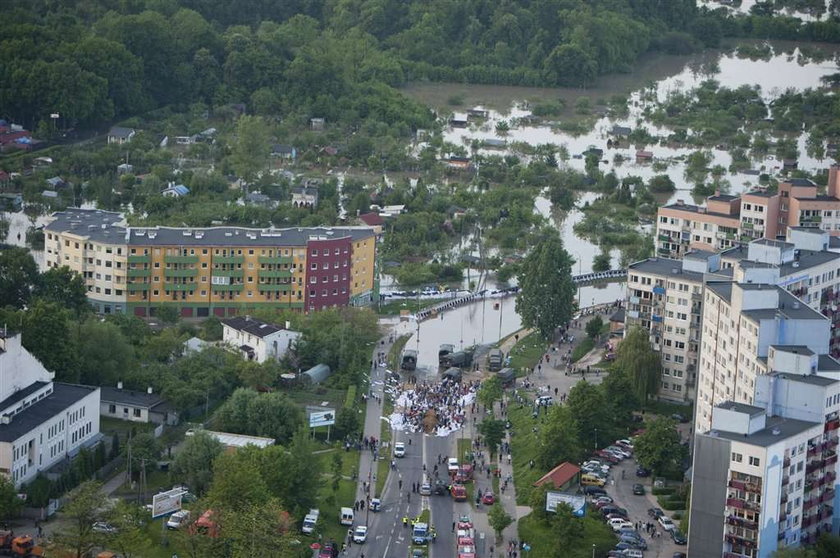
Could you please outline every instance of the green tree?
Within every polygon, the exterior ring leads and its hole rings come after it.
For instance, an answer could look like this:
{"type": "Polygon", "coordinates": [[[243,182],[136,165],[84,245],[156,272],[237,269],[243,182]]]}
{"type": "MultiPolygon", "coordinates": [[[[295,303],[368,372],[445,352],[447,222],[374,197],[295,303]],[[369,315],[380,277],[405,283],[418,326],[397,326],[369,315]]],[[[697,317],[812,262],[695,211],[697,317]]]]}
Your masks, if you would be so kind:
{"type": "Polygon", "coordinates": [[[566,404],[577,425],[579,439],[583,450],[594,450],[607,444],[604,443],[614,439],[607,403],[600,388],[595,385],[585,381],[580,381],[572,387],[569,393],[566,404]]]}
{"type": "Polygon", "coordinates": [[[269,497],[268,488],[261,475],[258,465],[252,451],[241,455],[237,452],[232,454],[222,453],[215,460],[213,466],[214,470],[213,481],[208,492],[207,498],[214,510],[219,509],[224,509],[234,513],[245,510],[253,506],[265,503],[269,497]]]}
{"type": "Polygon", "coordinates": [[[492,412],[495,402],[501,400],[503,393],[503,388],[501,380],[499,377],[494,375],[482,382],[476,396],[479,402],[492,412]]]}
{"type": "Polygon", "coordinates": [[[16,517],[22,508],[24,503],[17,495],[18,491],[16,490],[14,485],[8,477],[0,475],[0,520],[7,520],[16,517]]]}
{"type": "Polygon", "coordinates": [[[90,306],[86,294],[86,288],[82,276],[66,267],[66,266],[52,268],[43,273],[34,292],[34,296],[42,298],[48,301],[60,304],[78,315],[90,310],[90,306]]]}
{"type": "Polygon", "coordinates": [[[279,392],[261,393],[243,388],[236,390],[228,400],[217,412],[216,418],[221,428],[231,432],[251,435],[272,437],[281,443],[287,442],[303,423],[303,414],[300,408],[284,394],[279,392]]]}
{"type": "Polygon", "coordinates": [[[69,327],[69,334],[75,349],[80,382],[95,385],[116,385],[117,381],[128,379],[134,361],[134,349],[129,343],[118,326],[108,321],[101,321],[97,318],[90,318],[75,327],[69,327]]]}
{"type": "Polygon", "coordinates": [[[164,306],[156,308],[155,316],[160,319],[164,323],[170,325],[177,323],[179,316],[177,308],[173,306],[164,306]]]}
{"type": "Polygon", "coordinates": [[[88,556],[96,545],[98,537],[93,531],[93,524],[103,518],[107,503],[107,498],[101,490],[101,484],[94,481],[86,481],[68,493],[68,503],[62,508],[61,515],[63,519],[60,530],[55,533],[55,539],[61,545],[72,551],[77,558],[88,556]]]}
{"type": "Polygon", "coordinates": [[[24,315],[23,344],[49,371],[56,371],[56,380],[74,383],[79,381],[79,373],[77,363],[77,352],[69,333],[70,324],[72,317],[69,311],[57,303],[36,299],[24,315]]]}
{"type": "Polygon", "coordinates": [[[645,432],[638,436],[634,442],[634,451],[637,462],[642,466],[652,470],[656,474],[674,470],[680,466],[682,460],[686,454],[686,447],[681,444],[681,436],[676,427],[676,423],[671,419],[661,417],[647,423],[645,432]]]}
{"type": "Polygon", "coordinates": [[[605,252],[601,252],[593,258],[593,263],[592,268],[593,272],[597,272],[608,271],[611,267],[611,257],[609,253],[605,252]]]}
{"type": "Polygon", "coordinates": [[[256,176],[267,164],[270,151],[270,132],[268,126],[263,118],[259,116],[243,115],[237,122],[235,133],[236,139],[232,146],[231,159],[235,172],[244,180],[249,183],[253,181],[256,176]]]}
{"type": "Polygon", "coordinates": [[[135,504],[123,501],[119,501],[107,515],[108,522],[116,528],[116,532],[104,536],[108,547],[112,548],[125,558],[131,558],[149,547],[151,540],[143,528],[146,521],[148,512],[143,508],[135,504]]]}
{"type": "Polygon", "coordinates": [[[554,231],[545,233],[521,264],[518,276],[521,291],[516,300],[516,311],[522,318],[523,326],[536,329],[545,340],[552,339],[556,328],[570,320],[573,310],[575,288],[571,276],[572,260],[563,247],[562,241],[557,233],[554,231]]]}
{"type": "Polygon", "coordinates": [[[546,503],[547,493],[553,489],[553,486],[549,483],[543,483],[542,485],[534,487],[530,492],[528,499],[528,503],[531,508],[531,515],[536,518],[542,521],[548,521],[551,517],[546,509],[546,503]]]}
{"type": "Polygon", "coordinates": [[[542,469],[549,469],[564,461],[577,462],[582,452],[577,425],[573,415],[567,406],[554,405],[550,408],[544,424],[539,432],[538,443],[536,451],[536,462],[542,469]]]}
{"type": "Polygon", "coordinates": [[[551,530],[555,540],[556,540],[554,557],[559,558],[563,558],[568,555],[568,549],[578,547],[580,539],[583,537],[583,530],[580,525],[582,519],[574,516],[572,508],[567,503],[559,503],[556,508],[554,515],[551,522],[552,525],[551,530]]]}
{"type": "Polygon", "coordinates": [[[26,249],[17,247],[0,249],[0,307],[10,306],[14,308],[22,308],[29,302],[33,290],[38,283],[38,270],[35,261],[26,249]]]}
{"type": "Polygon", "coordinates": [[[492,419],[484,419],[478,426],[478,432],[484,436],[484,440],[490,451],[491,458],[497,451],[505,434],[505,424],[502,420],[492,419]]]}
{"type": "Polygon", "coordinates": [[[588,321],[585,327],[585,331],[588,336],[593,340],[597,340],[600,335],[604,325],[603,319],[599,316],[596,316],[588,321]]]}
{"type": "Polygon", "coordinates": [[[230,542],[229,550],[231,558],[248,558],[259,555],[268,558],[293,558],[301,555],[301,546],[300,542],[290,532],[294,526],[294,521],[287,511],[283,509],[279,500],[272,498],[264,502],[230,512],[222,505],[219,513],[225,536],[230,542]]]}
{"type": "Polygon", "coordinates": [[[600,386],[610,410],[609,415],[613,423],[619,431],[625,428],[630,423],[633,412],[639,408],[640,403],[634,392],[632,382],[624,371],[617,369],[613,369],[609,374],[605,376],[600,386]]]}
{"type": "Polygon", "coordinates": [[[199,496],[204,495],[209,487],[213,477],[213,464],[215,460],[222,452],[224,448],[218,440],[203,431],[198,430],[182,444],[175,457],[172,470],[175,477],[182,479],[193,492],[199,496]]]}
{"type": "Polygon", "coordinates": [[[659,385],[661,374],[661,360],[659,354],[651,348],[648,333],[640,327],[631,327],[617,348],[614,368],[624,371],[634,384],[634,391],[640,403],[645,404],[650,396],[655,394],[659,385]]]}
{"type": "Polygon", "coordinates": [[[513,523],[513,518],[505,511],[503,506],[499,503],[499,504],[492,506],[488,514],[488,522],[495,532],[497,540],[501,537],[502,531],[513,523]]]}
{"type": "Polygon", "coordinates": [[[360,432],[362,426],[360,416],[361,409],[354,407],[343,407],[337,411],[334,429],[336,440],[347,437],[356,438],[360,432]]]}

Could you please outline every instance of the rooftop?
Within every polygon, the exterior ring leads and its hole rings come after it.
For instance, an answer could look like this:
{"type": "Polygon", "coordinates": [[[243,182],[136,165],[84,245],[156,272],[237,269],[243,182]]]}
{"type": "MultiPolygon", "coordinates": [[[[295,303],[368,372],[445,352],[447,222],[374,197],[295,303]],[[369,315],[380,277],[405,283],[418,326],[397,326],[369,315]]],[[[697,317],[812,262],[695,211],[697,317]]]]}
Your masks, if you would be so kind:
{"type": "Polygon", "coordinates": [[[812,187],[817,185],[809,179],[801,178],[790,178],[782,182],[790,184],[794,186],[805,187],[812,187]]]}
{"type": "Polygon", "coordinates": [[[38,391],[49,384],[49,382],[43,381],[37,381],[13,393],[0,402],[0,414],[4,410],[17,403],[21,400],[38,391]]]}
{"type": "Polygon", "coordinates": [[[12,442],[32,431],[40,425],[100,388],[72,384],[54,383],[53,393],[28,407],[13,417],[11,423],[6,425],[0,425],[0,442],[12,442]]]}
{"type": "Polygon", "coordinates": [[[728,303],[731,301],[731,296],[733,281],[710,281],[705,284],[706,288],[710,290],[728,303]]]}
{"type": "Polygon", "coordinates": [[[777,195],[777,193],[760,190],[754,190],[756,191],[745,192],[742,196],[754,196],[761,197],[770,198],[777,195]]]}
{"type": "Polygon", "coordinates": [[[571,481],[575,476],[580,473],[581,469],[577,466],[571,463],[563,462],[544,475],[534,483],[534,486],[540,486],[549,482],[551,482],[554,488],[559,488],[571,481]]]}
{"type": "Polygon", "coordinates": [[[730,202],[739,198],[738,196],[729,194],[715,194],[717,195],[710,196],[706,199],[713,201],[719,201],[730,202]]]}
{"type": "Polygon", "coordinates": [[[763,414],[766,410],[761,407],[746,404],[732,401],[726,401],[717,405],[718,408],[734,411],[752,416],[763,414]]]}
{"type": "Polygon", "coordinates": [[[241,331],[263,338],[284,329],[285,328],[246,316],[238,316],[221,321],[225,325],[237,330],[241,331]]]}
{"type": "Polygon", "coordinates": [[[751,241],[752,245],[753,244],[763,245],[775,247],[782,249],[786,249],[795,248],[794,244],[783,241],[776,240],[763,238],[751,241]]]}
{"type": "Polygon", "coordinates": [[[741,312],[743,315],[756,321],[775,318],[797,320],[826,320],[827,318],[820,313],[810,307],[782,288],[773,286],[779,291],[779,304],[777,308],[749,310],[741,312]]]}
{"type": "Polygon", "coordinates": [[[713,217],[718,217],[730,219],[736,222],[739,221],[739,216],[716,212],[712,211],[708,211],[705,207],[694,205],[681,203],[676,203],[661,207],[663,209],[670,209],[694,213],[700,215],[707,215],[713,217]]]}
{"type": "Polygon", "coordinates": [[[111,136],[123,138],[126,138],[135,132],[134,129],[130,128],[115,126],[110,129],[108,135],[111,136]]]}
{"type": "Polygon", "coordinates": [[[373,236],[373,230],[368,227],[322,227],[278,229],[272,228],[220,227],[197,228],[153,227],[124,227],[122,214],[99,210],[71,208],[52,214],[53,221],[45,226],[45,230],[55,232],[72,232],[82,237],[108,244],[125,244],[137,246],[157,245],[162,246],[305,246],[309,239],[331,239],[349,237],[354,241],[373,236]]]}
{"type": "Polygon", "coordinates": [[[685,258],[700,259],[705,260],[712,256],[716,255],[716,252],[712,251],[705,250],[693,248],[683,256],[685,258]]]}
{"type": "Polygon", "coordinates": [[[818,370],[821,372],[840,372],[840,362],[831,356],[829,355],[818,355],[818,370]]]}
{"type": "Polygon", "coordinates": [[[769,345],[773,348],[777,350],[790,353],[799,354],[805,356],[811,356],[815,354],[811,349],[806,346],[802,345],[777,345],[769,345]]]}
{"type": "Polygon", "coordinates": [[[826,386],[837,382],[839,380],[814,374],[804,375],[779,372],[773,372],[772,375],[782,379],[821,386],[826,386]]]}
{"type": "Polygon", "coordinates": [[[631,264],[627,269],[632,270],[659,275],[678,276],[690,281],[702,282],[703,278],[703,274],[693,271],[683,270],[683,262],[680,260],[653,257],[631,264]]]}
{"type": "Polygon", "coordinates": [[[766,427],[749,435],[738,433],[715,430],[711,431],[708,435],[758,446],[768,447],[775,444],[785,439],[796,435],[815,427],[819,427],[822,432],[822,424],[817,423],[785,418],[776,416],[766,418],[766,427]]]}
{"type": "Polygon", "coordinates": [[[158,394],[154,393],[150,394],[146,392],[108,387],[101,387],[100,400],[103,402],[111,402],[129,405],[139,407],[151,408],[162,402],[163,398],[158,394]]]}

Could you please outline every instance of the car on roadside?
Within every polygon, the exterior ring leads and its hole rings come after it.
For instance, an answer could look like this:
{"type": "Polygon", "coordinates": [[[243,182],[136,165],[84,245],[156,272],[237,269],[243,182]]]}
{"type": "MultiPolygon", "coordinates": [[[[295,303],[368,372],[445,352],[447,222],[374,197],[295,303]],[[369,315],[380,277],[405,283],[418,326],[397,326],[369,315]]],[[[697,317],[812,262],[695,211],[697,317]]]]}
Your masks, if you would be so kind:
{"type": "Polygon", "coordinates": [[[664,515],[664,512],[658,507],[653,507],[648,509],[647,513],[649,517],[653,519],[658,520],[658,518],[664,515]]]}
{"type": "Polygon", "coordinates": [[[634,525],[626,519],[622,518],[612,518],[614,519],[609,519],[608,523],[614,531],[618,531],[623,528],[627,527],[631,527],[634,525]]]}
{"type": "Polygon", "coordinates": [[[675,544],[682,546],[687,544],[687,538],[679,529],[675,529],[671,532],[671,536],[675,544]]]}
{"type": "Polygon", "coordinates": [[[398,458],[405,457],[406,453],[406,447],[404,442],[396,442],[394,446],[394,456],[398,458]]]}
{"type": "Polygon", "coordinates": [[[632,452],[625,448],[622,448],[618,446],[609,446],[605,450],[620,456],[621,456],[625,459],[632,456],[632,452]]]}
{"type": "Polygon", "coordinates": [[[593,498],[593,504],[597,505],[599,503],[611,503],[615,500],[609,496],[605,495],[601,495],[593,498]]]}
{"type": "Polygon", "coordinates": [[[431,495],[432,493],[432,488],[430,483],[426,482],[425,482],[420,485],[419,491],[420,495],[427,496],[431,495]]]}
{"type": "Polygon", "coordinates": [[[616,440],[615,445],[625,447],[631,450],[635,449],[634,448],[634,445],[631,440],[627,439],[618,439],[620,440],[616,440]]]}
{"type": "Polygon", "coordinates": [[[93,523],[92,527],[92,531],[96,533],[105,534],[114,534],[118,532],[117,528],[109,523],[100,521],[93,523]]]}
{"type": "Polygon", "coordinates": [[[635,485],[634,483],[632,490],[634,495],[645,495],[645,489],[643,485],[641,484],[636,483],[635,485]]]}
{"type": "Polygon", "coordinates": [[[658,518],[659,525],[666,531],[672,531],[676,529],[676,527],[672,520],[668,516],[663,515],[658,518]]]}
{"type": "Polygon", "coordinates": [[[611,506],[615,505],[612,499],[610,498],[605,499],[607,500],[599,500],[593,501],[594,506],[599,510],[605,507],[611,506]]]}
{"type": "Polygon", "coordinates": [[[600,508],[601,513],[605,516],[611,513],[618,513],[624,515],[622,516],[627,516],[627,510],[619,507],[614,504],[609,504],[611,505],[604,506],[600,508]]]}
{"type": "Polygon", "coordinates": [[[673,558],[687,558],[687,554],[682,552],[675,552],[672,557],[673,558]]]}
{"type": "Polygon", "coordinates": [[[619,541],[625,543],[632,545],[634,547],[644,551],[647,550],[647,543],[642,539],[626,535],[620,535],[619,541]]]}
{"type": "Polygon", "coordinates": [[[363,544],[366,542],[367,534],[368,529],[367,526],[360,525],[355,528],[353,532],[353,542],[357,544],[363,544]]]}
{"type": "Polygon", "coordinates": [[[637,467],[635,474],[638,477],[649,477],[651,473],[652,472],[648,469],[643,467],[637,467]]]}
{"type": "Polygon", "coordinates": [[[638,549],[634,549],[630,548],[632,549],[625,549],[624,554],[625,558],[643,558],[644,556],[643,552],[638,549]]]}
{"type": "Polygon", "coordinates": [[[377,512],[381,511],[381,500],[378,498],[372,498],[369,505],[370,511],[377,512]]]}
{"type": "Polygon", "coordinates": [[[672,419],[680,423],[687,423],[691,420],[687,416],[679,413],[675,413],[671,415],[672,419]]]}
{"type": "Polygon", "coordinates": [[[639,532],[633,527],[628,528],[624,528],[618,531],[617,534],[620,537],[631,537],[637,540],[643,541],[644,540],[639,532]]]}
{"type": "Polygon", "coordinates": [[[190,518],[190,510],[179,510],[171,515],[168,519],[166,523],[166,528],[172,530],[176,530],[187,524],[190,518]]]}
{"type": "Polygon", "coordinates": [[[447,459],[447,469],[449,474],[453,475],[457,474],[459,467],[459,463],[457,458],[451,457],[447,459]]]}
{"type": "Polygon", "coordinates": [[[584,486],[583,489],[584,494],[590,496],[595,497],[603,495],[608,495],[605,489],[601,487],[595,486],[584,486]]]}

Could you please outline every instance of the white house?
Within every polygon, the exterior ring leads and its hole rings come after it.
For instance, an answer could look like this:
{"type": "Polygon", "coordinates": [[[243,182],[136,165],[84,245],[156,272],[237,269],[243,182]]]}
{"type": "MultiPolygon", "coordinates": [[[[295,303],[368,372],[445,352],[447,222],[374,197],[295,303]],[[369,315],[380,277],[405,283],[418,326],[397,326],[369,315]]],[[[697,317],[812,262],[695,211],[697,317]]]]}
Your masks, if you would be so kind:
{"type": "Polygon", "coordinates": [[[109,130],[107,137],[107,144],[122,144],[130,142],[136,134],[135,129],[123,127],[115,126],[109,130]]]}
{"type": "Polygon", "coordinates": [[[159,395],[154,393],[151,387],[145,391],[139,391],[123,389],[123,383],[119,381],[116,388],[106,387],[101,387],[100,404],[100,415],[108,417],[135,422],[174,425],[178,425],[178,413],[159,395]]]}
{"type": "Polygon", "coordinates": [[[287,323],[285,328],[257,320],[248,316],[227,319],[222,321],[223,329],[223,341],[241,351],[246,359],[262,363],[269,359],[281,359],[300,337],[302,333],[289,330],[287,323]]]}
{"type": "Polygon", "coordinates": [[[100,390],[96,387],[59,383],[53,381],[54,374],[45,369],[41,363],[22,347],[20,334],[0,331],[0,473],[10,478],[17,487],[34,479],[39,472],[46,470],[61,461],[75,456],[81,448],[94,446],[100,441],[99,422],[100,390]]]}

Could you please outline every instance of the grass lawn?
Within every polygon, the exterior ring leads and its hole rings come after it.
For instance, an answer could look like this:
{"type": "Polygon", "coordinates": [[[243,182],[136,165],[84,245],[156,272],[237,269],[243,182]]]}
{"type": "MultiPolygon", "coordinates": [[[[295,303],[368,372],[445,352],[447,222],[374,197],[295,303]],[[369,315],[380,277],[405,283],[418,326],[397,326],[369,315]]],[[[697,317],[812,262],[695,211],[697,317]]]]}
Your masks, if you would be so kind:
{"type": "MultiPolygon", "coordinates": [[[[341,507],[353,507],[356,496],[357,481],[351,479],[353,473],[359,469],[359,453],[355,451],[346,452],[342,449],[336,449],[335,451],[322,453],[316,456],[320,463],[323,481],[318,498],[321,519],[319,525],[325,541],[334,540],[339,543],[346,539],[347,527],[339,524],[339,512],[341,507]],[[341,479],[338,484],[338,490],[333,493],[332,470],[334,457],[337,453],[342,456],[341,479]]],[[[366,512],[358,512],[363,515],[366,512]]]]}
{"type": "Polygon", "coordinates": [[[152,432],[156,425],[149,423],[141,423],[116,419],[108,417],[100,417],[100,431],[106,438],[111,438],[115,433],[119,435],[121,445],[127,440],[129,433],[137,434],[145,432],[152,432]]]}
{"type": "Polygon", "coordinates": [[[588,337],[586,337],[574,348],[571,357],[571,362],[576,362],[582,358],[590,351],[595,347],[595,341],[588,337]]]}
{"type": "Polygon", "coordinates": [[[400,361],[399,360],[403,350],[410,336],[408,335],[402,335],[397,338],[389,351],[387,358],[387,364],[390,369],[395,371],[399,370],[400,361]]]}
{"type": "Polygon", "coordinates": [[[533,369],[546,350],[546,343],[537,332],[533,332],[528,335],[521,338],[511,350],[509,355],[511,358],[510,367],[516,370],[518,376],[522,375],[522,369],[533,369]]]}
{"type": "Polygon", "coordinates": [[[662,401],[650,401],[644,406],[644,410],[649,413],[653,413],[660,416],[669,417],[673,414],[680,414],[689,418],[693,417],[693,407],[690,405],[683,405],[662,401]]]}
{"type": "MultiPolygon", "coordinates": [[[[392,439],[392,429],[387,421],[381,420],[380,440],[381,444],[387,444],[387,448],[384,451],[380,449],[380,459],[377,463],[375,489],[375,494],[371,497],[381,497],[387,477],[389,473],[391,449],[390,448],[390,443],[392,439]]],[[[394,407],[394,403],[387,394],[384,395],[382,416],[387,417],[393,413],[394,407]]]]}
{"type": "Polygon", "coordinates": [[[378,313],[383,316],[390,316],[399,315],[402,310],[407,310],[411,313],[415,313],[421,310],[447,300],[451,300],[451,298],[422,299],[418,301],[415,297],[411,299],[402,299],[389,302],[380,305],[378,313]]]}
{"type": "Polygon", "coordinates": [[[519,540],[527,542],[532,550],[527,554],[534,557],[554,555],[558,547],[562,546],[564,550],[564,556],[571,558],[590,558],[593,554],[593,543],[595,546],[595,556],[602,557],[615,546],[616,538],[609,527],[596,516],[589,516],[579,519],[582,528],[577,531],[577,537],[573,540],[562,540],[558,537],[551,521],[542,521],[530,514],[518,521],[518,534],[519,540]]]}
{"type": "MultiPolygon", "coordinates": [[[[146,476],[146,503],[150,503],[153,496],[157,493],[162,491],[171,489],[177,482],[173,481],[169,472],[153,469],[147,471],[146,476]]],[[[114,496],[123,497],[135,497],[140,487],[132,488],[130,483],[126,482],[113,493],[114,496]]]]}
{"type": "Polygon", "coordinates": [[[527,505],[532,491],[532,484],[545,473],[536,467],[531,468],[529,462],[537,452],[537,435],[531,431],[535,424],[530,406],[520,407],[515,404],[508,406],[508,418],[512,424],[511,432],[512,434],[511,441],[514,472],[513,476],[517,494],[517,505],[527,505]]]}

